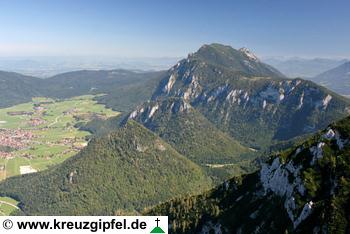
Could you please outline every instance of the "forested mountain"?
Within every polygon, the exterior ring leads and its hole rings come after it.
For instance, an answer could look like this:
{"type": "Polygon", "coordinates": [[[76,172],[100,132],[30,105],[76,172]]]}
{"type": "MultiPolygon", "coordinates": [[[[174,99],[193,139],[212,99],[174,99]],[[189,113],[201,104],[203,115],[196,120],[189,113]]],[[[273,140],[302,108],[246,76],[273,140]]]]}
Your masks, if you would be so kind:
{"type": "Polygon", "coordinates": [[[68,98],[81,95],[90,94],[104,94],[96,99],[100,102],[105,104],[109,107],[119,111],[129,111],[145,100],[149,99],[158,83],[163,76],[164,72],[136,72],[125,70],[101,70],[97,71],[89,70],[82,70],[73,72],[65,73],[46,79],[42,79],[21,75],[16,73],[0,72],[0,79],[1,83],[0,92],[0,107],[6,107],[25,102],[31,101],[31,97],[44,96],[54,98],[68,98]]]}
{"type": "Polygon", "coordinates": [[[171,233],[350,233],[350,201],[349,197],[350,191],[350,116],[342,120],[331,125],[323,131],[314,135],[301,144],[274,155],[266,162],[261,163],[261,169],[255,173],[231,179],[211,191],[198,196],[177,198],[144,212],[148,215],[169,215],[171,233]]]}
{"type": "Polygon", "coordinates": [[[133,121],[129,121],[126,125],[113,133],[100,138],[93,139],[91,143],[77,155],[52,169],[33,174],[10,178],[0,184],[0,196],[7,196],[12,197],[19,201],[21,210],[25,215],[112,215],[117,213],[136,212],[145,207],[157,204],[161,201],[165,201],[175,196],[180,195],[197,193],[210,188],[211,182],[199,166],[187,159],[150,131],[133,121]]]}
{"type": "Polygon", "coordinates": [[[41,80],[37,78],[22,75],[17,73],[7,72],[0,71],[0,107],[6,107],[14,105],[25,102],[31,101],[31,98],[40,94],[39,85],[41,80]]]}
{"type": "Polygon", "coordinates": [[[150,101],[140,106],[128,116],[128,119],[134,119],[141,123],[146,127],[154,132],[174,147],[177,151],[186,156],[191,160],[206,169],[212,175],[216,175],[220,181],[234,174],[241,174],[245,170],[239,166],[247,166],[249,161],[255,156],[254,151],[243,146],[228,135],[218,129],[199,112],[183,99],[179,98],[169,98],[164,100],[150,101]]]}
{"type": "Polygon", "coordinates": [[[109,107],[121,111],[130,111],[138,104],[142,103],[145,99],[149,99],[158,83],[164,72],[136,72],[119,69],[121,70],[78,71],[61,74],[42,81],[43,83],[42,93],[46,96],[60,98],[64,98],[88,94],[107,94],[97,98],[98,101],[105,104],[109,107]]]}

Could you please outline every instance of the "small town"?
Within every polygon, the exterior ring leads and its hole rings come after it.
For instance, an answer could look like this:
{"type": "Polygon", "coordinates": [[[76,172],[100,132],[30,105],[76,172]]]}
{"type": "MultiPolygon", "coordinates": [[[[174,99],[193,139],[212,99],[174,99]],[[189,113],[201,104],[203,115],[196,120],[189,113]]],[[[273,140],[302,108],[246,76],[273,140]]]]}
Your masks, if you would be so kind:
{"type": "MultiPolygon", "coordinates": [[[[17,150],[22,149],[28,146],[34,137],[33,133],[30,131],[18,129],[0,129],[0,143],[2,147],[4,147],[8,148],[12,150],[17,150]]],[[[10,153],[6,151],[5,152],[0,149],[0,158],[5,158],[11,156],[11,153],[10,153]]]]}

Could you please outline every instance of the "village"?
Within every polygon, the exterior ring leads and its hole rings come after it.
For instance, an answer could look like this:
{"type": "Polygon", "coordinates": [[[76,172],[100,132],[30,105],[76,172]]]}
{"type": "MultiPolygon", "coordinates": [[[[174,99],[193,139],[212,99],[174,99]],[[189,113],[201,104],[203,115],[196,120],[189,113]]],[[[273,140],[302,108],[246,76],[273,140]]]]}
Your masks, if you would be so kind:
{"type": "Polygon", "coordinates": [[[4,158],[11,157],[11,152],[8,151],[10,151],[22,149],[28,146],[33,138],[34,138],[34,136],[31,131],[29,131],[18,129],[0,129],[0,146],[3,148],[7,149],[6,151],[2,151],[0,147],[0,158],[4,158]]]}

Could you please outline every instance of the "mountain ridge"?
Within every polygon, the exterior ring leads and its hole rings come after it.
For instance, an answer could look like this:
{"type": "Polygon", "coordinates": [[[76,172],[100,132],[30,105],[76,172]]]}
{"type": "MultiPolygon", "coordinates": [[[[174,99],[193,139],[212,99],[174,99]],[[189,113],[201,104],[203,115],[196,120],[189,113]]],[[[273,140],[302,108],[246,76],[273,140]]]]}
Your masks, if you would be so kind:
{"type": "Polygon", "coordinates": [[[0,97],[1,102],[0,107],[7,107],[22,103],[31,101],[32,97],[44,96],[52,98],[69,98],[75,96],[90,94],[104,94],[104,96],[95,97],[97,101],[108,106],[110,108],[120,111],[130,111],[144,100],[149,98],[163,73],[163,71],[151,72],[135,72],[122,69],[115,69],[113,70],[83,70],[64,73],[45,79],[22,75],[18,73],[4,72],[0,72],[0,78],[2,82],[0,97]]]}
{"type": "Polygon", "coordinates": [[[306,79],[311,78],[321,73],[334,68],[342,64],[347,61],[347,59],[317,58],[305,58],[294,57],[290,58],[269,58],[263,59],[263,61],[275,67],[289,77],[293,78],[296,77],[300,77],[306,79]]]}
{"type": "Polygon", "coordinates": [[[0,71],[0,83],[1,81],[0,90],[0,107],[6,107],[30,101],[32,97],[38,95],[40,92],[40,79],[35,77],[27,76],[14,72],[10,72],[0,71]]]}
{"type": "Polygon", "coordinates": [[[348,216],[350,201],[348,195],[350,191],[349,157],[350,151],[350,116],[337,122],[331,124],[324,130],[309,138],[301,144],[272,155],[270,159],[261,163],[261,169],[257,172],[228,180],[216,188],[201,195],[189,197],[180,197],[144,211],[146,215],[169,215],[169,229],[173,233],[279,233],[348,233],[350,220],[348,216]]]}

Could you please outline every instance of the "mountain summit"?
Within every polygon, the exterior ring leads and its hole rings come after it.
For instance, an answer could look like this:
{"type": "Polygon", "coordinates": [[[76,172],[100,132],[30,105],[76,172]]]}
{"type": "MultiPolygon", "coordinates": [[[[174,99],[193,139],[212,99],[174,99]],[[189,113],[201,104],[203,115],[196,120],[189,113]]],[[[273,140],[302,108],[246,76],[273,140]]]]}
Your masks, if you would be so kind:
{"type": "Polygon", "coordinates": [[[196,53],[189,55],[187,59],[182,60],[170,69],[161,81],[152,98],[154,100],[170,98],[182,98],[214,124],[219,129],[247,146],[258,149],[268,146],[273,142],[288,140],[306,134],[314,132],[325,127],[331,122],[346,116],[349,112],[350,101],[312,82],[299,79],[287,79],[275,69],[261,62],[246,48],[236,50],[229,46],[217,44],[203,45],[196,53]]]}
{"type": "Polygon", "coordinates": [[[238,50],[235,49],[230,46],[215,43],[208,45],[204,45],[196,52],[188,56],[187,61],[200,60],[201,62],[219,66],[224,67],[229,70],[259,76],[265,76],[284,77],[284,75],[276,69],[266,64],[261,62],[250,50],[246,48],[242,48],[238,50]]]}
{"type": "Polygon", "coordinates": [[[249,50],[248,48],[244,47],[238,50],[243,53],[251,60],[255,61],[259,61],[258,57],[249,50]]]}

